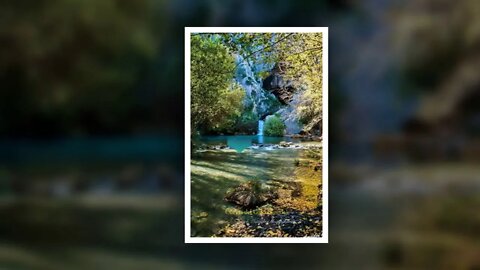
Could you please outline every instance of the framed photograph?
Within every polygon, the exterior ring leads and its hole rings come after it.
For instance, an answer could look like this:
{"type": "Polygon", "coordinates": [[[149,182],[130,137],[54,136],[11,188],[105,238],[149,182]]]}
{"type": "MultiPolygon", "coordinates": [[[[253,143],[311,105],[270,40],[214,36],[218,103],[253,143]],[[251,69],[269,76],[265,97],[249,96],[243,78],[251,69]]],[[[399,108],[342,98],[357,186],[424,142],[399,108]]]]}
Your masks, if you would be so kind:
{"type": "Polygon", "coordinates": [[[186,27],[185,35],[185,243],[328,243],[328,27],[186,27]]]}

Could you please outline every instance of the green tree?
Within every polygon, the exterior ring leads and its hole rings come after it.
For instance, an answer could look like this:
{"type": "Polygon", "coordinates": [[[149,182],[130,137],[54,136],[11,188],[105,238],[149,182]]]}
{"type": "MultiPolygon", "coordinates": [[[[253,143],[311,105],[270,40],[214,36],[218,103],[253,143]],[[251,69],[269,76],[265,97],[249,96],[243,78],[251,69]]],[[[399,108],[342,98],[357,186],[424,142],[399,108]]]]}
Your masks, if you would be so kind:
{"type": "Polygon", "coordinates": [[[285,129],[285,125],[281,119],[277,116],[276,115],[272,116],[268,116],[266,120],[264,126],[264,134],[267,136],[283,136],[284,134],[285,129]]]}
{"type": "Polygon", "coordinates": [[[234,124],[236,118],[240,117],[244,96],[244,92],[238,84],[234,83],[233,76],[233,72],[235,65],[233,56],[225,45],[224,46],[220,40],[210,36],[194,35],[191,37],[191,110],[192,132],[203,132],[220,131],[234,124]]]}
{"type": "Polygon", "coordinates": [[[222,132],[231,133],[237,121],[241,116],[243,107],[242,106],[245,95],[244,91],[237,83],[233,83],[220,99],[217,110],[214,112],[213,119],[214,121],[210,122],[210,130],[216,132],[222,132]]]}

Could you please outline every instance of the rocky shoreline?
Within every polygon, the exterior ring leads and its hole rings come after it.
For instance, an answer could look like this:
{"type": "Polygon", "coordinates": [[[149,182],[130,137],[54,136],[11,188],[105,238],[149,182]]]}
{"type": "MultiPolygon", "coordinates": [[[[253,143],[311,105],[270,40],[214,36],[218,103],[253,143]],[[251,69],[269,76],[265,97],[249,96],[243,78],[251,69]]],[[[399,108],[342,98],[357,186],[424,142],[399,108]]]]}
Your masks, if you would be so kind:
{"type": "MultiPolygon", "coordinates": [[[[265,150],[286,149],[305,149],[320,150],[322,147],[318,145],[312,145],[289,142],[284,141],[277,144],[263,144],[251,143],[253,144],[245,149],[258,150],[265,150]]],[[[234,149],[225,144],[219,144],[215,145],[203,145],[199,146],[194,150],[197,152],[202,152],[212,150],[216,151],[219,150],[232,150],[234,149]]]]}

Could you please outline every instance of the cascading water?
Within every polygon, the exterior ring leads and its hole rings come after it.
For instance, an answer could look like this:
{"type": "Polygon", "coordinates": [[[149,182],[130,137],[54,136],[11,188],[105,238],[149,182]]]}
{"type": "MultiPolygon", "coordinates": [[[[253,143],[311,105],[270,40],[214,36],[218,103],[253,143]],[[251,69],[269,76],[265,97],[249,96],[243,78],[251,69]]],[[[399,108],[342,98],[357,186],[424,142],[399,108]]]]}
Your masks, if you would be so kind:
{"type": "Polygon", "coordinates": [[[263,120],[259,120],[258,123],[258,130],[257,135],[262,136],[263,136],[263,130],[264,122],[263,120]]]}

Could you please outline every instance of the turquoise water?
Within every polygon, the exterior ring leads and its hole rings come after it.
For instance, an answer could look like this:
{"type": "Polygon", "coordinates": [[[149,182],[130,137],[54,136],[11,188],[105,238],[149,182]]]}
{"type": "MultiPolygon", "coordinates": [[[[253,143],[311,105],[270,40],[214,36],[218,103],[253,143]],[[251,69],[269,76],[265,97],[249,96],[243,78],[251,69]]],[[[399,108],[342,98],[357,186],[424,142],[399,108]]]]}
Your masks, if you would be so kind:
{"type": "Polygon", "coordinates": [[[273,137],[257,135],[234,135],[230,136],[204,136],[199,139],[200,142],[208,144],[226,144],[231,148],[236,150],[237,152],[241,152],[253,144],[253,143],[258,144],[277,144],[282,141],[293,142],[300,142],[301,140],[297,138],[285,137],[273,137]]]}

